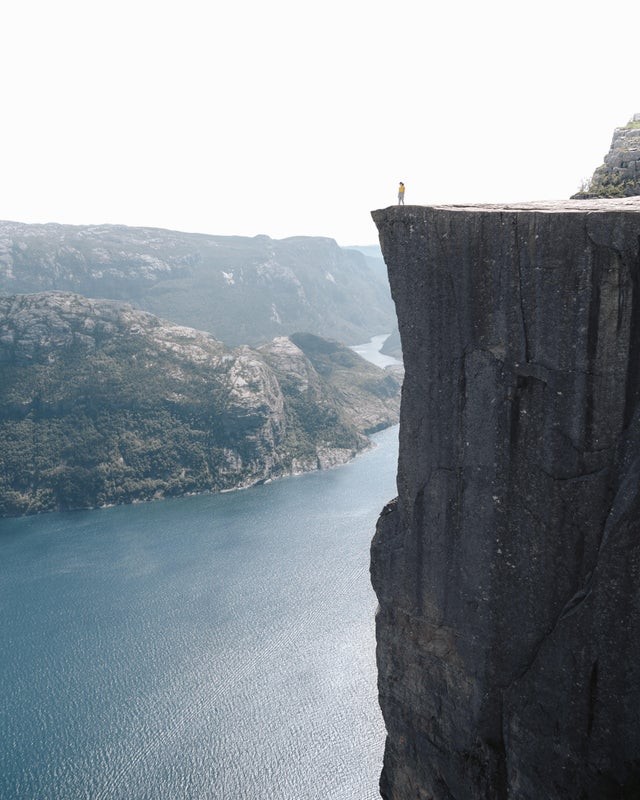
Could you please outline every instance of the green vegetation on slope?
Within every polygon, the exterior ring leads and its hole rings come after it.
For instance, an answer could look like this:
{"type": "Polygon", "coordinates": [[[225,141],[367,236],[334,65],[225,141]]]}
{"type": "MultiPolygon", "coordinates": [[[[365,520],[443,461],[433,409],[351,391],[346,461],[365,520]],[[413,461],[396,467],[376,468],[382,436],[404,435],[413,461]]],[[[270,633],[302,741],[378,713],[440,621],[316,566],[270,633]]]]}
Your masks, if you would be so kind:
{"type": "Polygon", "coordinates": [[[0,221],[0,293],[11,294],[56,290],[77,292],[86,296],[123,300],[173,322],[207,331],[228,345],[257,345],[302,329],[357,345],[396,323],[385,270],[372,266],[373,260],[352,249],[341,248],[331,239],[319,237],[294,237],[278,241],[266,237],[213,236],[156,229],[108,226],[29,225],[0,221]]]}
{"type": "MultiPolygon", "coordinates": [[[[232,351],[204,333],[166,323],[153,316],[113,302],[95,301],[62,292],[0,298],[0,516],[56,509],[81,508],[241,486],[284,474],[343,461],[368,444],[360,426],[341,408],[331,382],[321,377],[301,352],[299,359],[313,385],[313,392],[302,395],[292,388],[296,378],[284,367],[275,372],[264,355],[245,347],[232,351]]],[[[397,420],[397,385],[396,396],[387,402],[385,425],[397,420]]],[[[359,404],[366,407],[368,390],[362,391],[359,404]]]]}

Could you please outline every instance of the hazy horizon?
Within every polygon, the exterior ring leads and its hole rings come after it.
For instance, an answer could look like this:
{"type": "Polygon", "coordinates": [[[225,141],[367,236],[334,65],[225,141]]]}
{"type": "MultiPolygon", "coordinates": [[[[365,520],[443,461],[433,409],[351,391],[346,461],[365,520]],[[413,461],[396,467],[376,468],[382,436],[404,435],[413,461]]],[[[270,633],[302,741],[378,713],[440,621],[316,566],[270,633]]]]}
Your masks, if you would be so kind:
{"type": "Polygon", "coordinates": [[[543,0],[532,9],[497,0],[478,6],[465,0],[425,10],[417,1],[401,0],[393,7],[359,0],[304,6],[285,0],[266,5],[249,0],[219,8],[194,0],[176,6],[139,0],[87,7],[78,0],[61,0],[56,5],[29,0],[3,10],[5,41],[0,58],[5,76],[5,109],[12,109],[0,136],[4,158],[0,218],[28,223],[117,224],[221,235],[326,236],[345,246],[374,243],[378,237],[369,211],[395,203],[398,180],[405,181],[407,205],[565,199],[574,193],[606,156],[614,130],[640,110],[635,52],[616,37],[602,35],[608,16],[622,16],[629,31],[640,18],[638,6],[625,2],[593,7],[570,0],[562,5],[543,0]]]}

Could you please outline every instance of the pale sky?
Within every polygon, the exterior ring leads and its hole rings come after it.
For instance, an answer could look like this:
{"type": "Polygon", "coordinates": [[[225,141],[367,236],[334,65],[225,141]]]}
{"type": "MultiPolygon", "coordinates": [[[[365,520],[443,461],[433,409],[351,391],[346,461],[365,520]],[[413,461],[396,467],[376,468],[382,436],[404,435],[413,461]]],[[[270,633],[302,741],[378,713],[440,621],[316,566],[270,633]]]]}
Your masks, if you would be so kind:
{"type": "Polygon", "coordinates": [[[121,223],[217,234],[330,236],[343,245],[377,242],[369,211],[395,203],[398,180],[406,182],[406,204],[520,201],[569,197],[605,158],[614,130],[640,111],[639,2],[557,0],[507,1],[327,0],[312,3],[301,0],[109,0],[8,0],[0,9],[2,90],[0,219],[78,224],[121,223]]]}

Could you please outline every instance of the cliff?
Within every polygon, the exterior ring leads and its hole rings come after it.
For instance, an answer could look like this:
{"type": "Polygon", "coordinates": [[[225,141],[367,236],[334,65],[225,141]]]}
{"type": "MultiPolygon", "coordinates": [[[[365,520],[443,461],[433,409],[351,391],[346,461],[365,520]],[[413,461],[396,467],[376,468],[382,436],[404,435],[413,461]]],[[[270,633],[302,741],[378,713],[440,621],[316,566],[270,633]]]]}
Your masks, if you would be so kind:
{"type": "Polygon", "coordinates": [[[0,516],[128,502],[200,491],[236,488],[283,475],[340,464],[370,444],[365,433],[397,422],[399,386],[395,379],[339,344],[319,339],[311,346],[298,336],[299,346],[285,336],[270,345],[268,355],[245,346],[231,350],[208,334],[171,323],[118,302],[88,299],[71,293],[46,293],[0,297],[0,516]],[[350,377],[351,404],[361,409],[357,417],[345,403],[343,385],[332,372],[346,369],[350,377]],[[330,368],[318,373],[304,348],[311,349],[311,359],[320,345],[327,351],[330,368]],[[273,354],[287,352],[288,361],[273,354]]]}
{"type": "Polygon", "coordinates": [[[640,239],[640,198],[499,206],[394,207],[374,212],[398,314],[406,374],[402,394],[397,498],[382,511],[372,546],[371,575],[378,599],[377,630],[380,701],[388,733],[381,784],[381,795],[388,800],[599,800],[640,797],[640,239]]]}
{"type": "Polygon", "coordinates": [[[267,237],[216,236],[156,229],[109,225],[77,226],[53,224],[31,225],[14,222],[0,222],[0,294],[34,293],[44,291],[68,291],[92,297],[124,301],[173,322],[209,332],[231,346],[260,344],[277,337],[303,330],[351,344],[367,341],[374,335],[390,330],[397,324],[382,263],[354,249],[341,248],[332,239],[317,237],[294,237],[277,241],[267,237]]]}
{"type": "Polygon", "coordinates": [[[589,198],[624,197],[640,195],[640,113],[636,113],[625,127],[615,128],[609,152],[604,159],[604,163],[597,168],[585,188],[572,197],[572,199],[589,198]]]}
{"type": "Polygon", "coordinates": [[[377,368],[365,361],[353,351],[334,341],[306,333],[296,333],[287,338],[281,337],[259,349],[278,377],[288,402],[293,406],[300,405],[298,416],[304,426],[311,424],[314,414],[308,412],[321,402],[322,394],[330,388],[332,405],[335,411],[346,424],[365,434],[370,434],[396,423],[399,410],[400,383],[393,372],[377,368]]]}

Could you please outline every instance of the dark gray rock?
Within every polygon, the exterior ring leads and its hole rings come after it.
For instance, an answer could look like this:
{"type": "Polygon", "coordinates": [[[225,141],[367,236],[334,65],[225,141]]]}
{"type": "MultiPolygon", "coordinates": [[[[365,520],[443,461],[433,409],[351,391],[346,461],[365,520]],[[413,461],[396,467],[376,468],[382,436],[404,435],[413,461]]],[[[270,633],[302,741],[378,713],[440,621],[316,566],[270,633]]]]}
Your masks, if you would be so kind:
{"type": "Polygon", "coordinates": [[[388,734],[380,791],[386,800],[600,800],[640,796],[640,199],[470,207],[394,207],[374,212],[397,310],[406,372],[402,398],[397,499],[382,512],[372,546],[371,579],[379,600],[377,627],[380,700],[388,734]]]}

